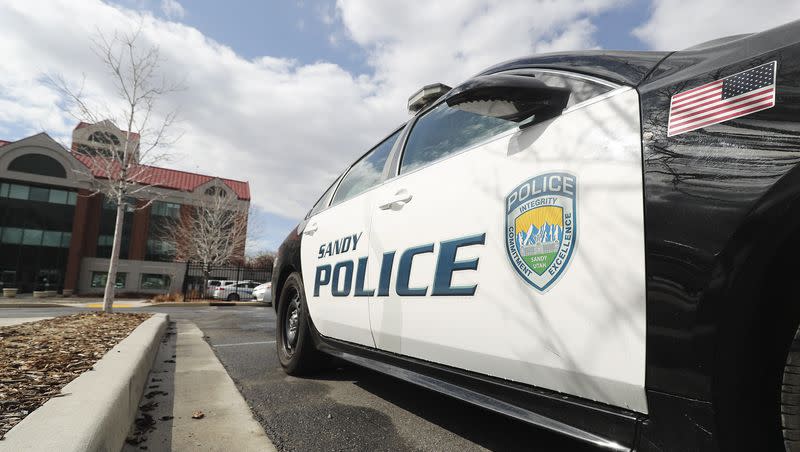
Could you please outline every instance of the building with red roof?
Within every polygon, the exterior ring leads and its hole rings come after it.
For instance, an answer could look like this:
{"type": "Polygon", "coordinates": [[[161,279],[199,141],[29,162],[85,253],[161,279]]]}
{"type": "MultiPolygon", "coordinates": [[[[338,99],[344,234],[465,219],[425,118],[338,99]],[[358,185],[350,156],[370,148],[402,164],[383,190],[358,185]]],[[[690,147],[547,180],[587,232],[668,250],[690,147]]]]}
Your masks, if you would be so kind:
{"type": "MultiPolygon", "coordinates": [[[[111,128],[105,123],[95,125],[81,122],[73,130],[71,149],[67,150],[44,132],[14,142],[0,139],[0,287],[16,287],[21,292],[48,290],[87,293],[101,293],[105,285],[113,234],[116,211],[93,189],[95,181],[108,177],[109,166],[96,164],[114,146],[126,132],[111,128]]],[[[176,244],[157,231],[171,220],[182,218],[210,196],[227,196],[246,212],[251,198],[248,182],[154,166],[137,166],[136,177],[148,194],[127,209],[123,223],[117,292],[144,293],[179,292],[183,288],[186,264],[176,261],[176,244]]],[[[131,133],[130,142],[138,154],[139,136],[131,133]]],[[[235,258],[243,260],[244,246],[235,258]]]]}

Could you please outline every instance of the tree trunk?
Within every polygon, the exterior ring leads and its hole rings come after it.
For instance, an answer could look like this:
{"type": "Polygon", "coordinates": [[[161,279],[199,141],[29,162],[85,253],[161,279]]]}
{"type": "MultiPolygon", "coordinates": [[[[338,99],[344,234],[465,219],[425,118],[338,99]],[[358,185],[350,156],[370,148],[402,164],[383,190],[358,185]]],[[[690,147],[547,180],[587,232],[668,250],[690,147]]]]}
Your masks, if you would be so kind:
{"type": "Polygon", "coordinates": [[[122,237],[122,229],[124,217],[124,204],[118,199],[113,244],[112,249],[107,277],[107,281],[104,294],[103,308],[104,312],[109,313],[113,312],[113,305],[114,299],[116,278],[122,237]]]}
{"type": "Polygon", "coordinates": [[[208,287],[208,282],[210,278],[210,268],[204,264],[203,269],[203,278],[202,295],[202,299],[205,299],[209,297],[209,294],[207,293],[208,287]]]}

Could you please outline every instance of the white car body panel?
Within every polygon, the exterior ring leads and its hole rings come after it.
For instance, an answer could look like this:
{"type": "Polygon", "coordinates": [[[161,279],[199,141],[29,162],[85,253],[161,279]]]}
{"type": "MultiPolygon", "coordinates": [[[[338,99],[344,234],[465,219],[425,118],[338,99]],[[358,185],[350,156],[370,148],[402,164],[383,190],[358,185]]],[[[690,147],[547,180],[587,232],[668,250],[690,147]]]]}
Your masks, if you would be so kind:
{"type": "Polygon", "coordinates": [[[237,294],[240,300],[244,301],[251,300],[255,298],[253,294],[254,288],[243,286],[245,287],[240,287],[248,282],[241,282],[239,283],[230,283],[215,287],[212,294],[213,299],[227,300],[230,295],[237,294]]]}
{"type": "Polygon", "coordinates": [[[271,301],[271,283],[265,283],[260,285],[253,289],[253,295],[257,301],[263,302],[267,301],[271,301]]]}
{"type": "Polygon", "coordinates": [[[313,295],[315,270],[319,265],[328,264],[333,265],[354,255],[366,255],[369,238],[369,228],[372,191],[368,191],[317,214],[306,222],[302,233],[301,258],[304,277],[304,288],[309,311],[316,327],[323,335],[371,347],[375,346],[369,326],[369,310],[366,300],[355,301],[351,298],[334,298],[330,287],[325,287],[317,297],[313,295]],[[361,233],[356,250],[349,248],[348,252],[319,258],[319,248],[354,234],[361,233]]]}
{"type": "MultiPolygon", "coordinates": [[[[389,297],[369,297],[369,320],[365,319],[364,298],[333,299],[310,296],[317,264],[316,247],[303,238],[303,267],[312,319],[324,335],[372,346],[368,331],[370,326],[378,349],[584,397],[647,414],[645,391],[645,284],[642,174],[639,101],[635,90],[621,87],[603,99],[591,101],[547,122],[504,134],[487,143],[459,153],[418,170],[393,178],[370,192],[311,218],[321,226],[316,239],[332,240],[350,233],[369,230],[356,219],[373,217],[369,240],[359,245],[356,256],[364,256],[369,245],[368,287],[377,287],[379,262],[383,253],[434,242],[435,252],[414,257],[410,286],[431,286],[440,241],[485,233],[485,245],[460,248],[457,259],[479,258],[478,270],[453,272],[453,285],[478,285],[474,296],[398,297],[393,282],[389,297]],[[541,293],[515,272],[504,243],[505,196],[521,183],[537,174],[566,171],[577,177],[577,239],[572,257],[558,281],[541,293]],[[380,210],[379,205],[403,188],[414,198],[399,210],[380,210]],[[367,199],[373,199],[369,213],[364,212],[367,199]]],[[[391,280],[398,278],[395,264],[391,280]]]]}

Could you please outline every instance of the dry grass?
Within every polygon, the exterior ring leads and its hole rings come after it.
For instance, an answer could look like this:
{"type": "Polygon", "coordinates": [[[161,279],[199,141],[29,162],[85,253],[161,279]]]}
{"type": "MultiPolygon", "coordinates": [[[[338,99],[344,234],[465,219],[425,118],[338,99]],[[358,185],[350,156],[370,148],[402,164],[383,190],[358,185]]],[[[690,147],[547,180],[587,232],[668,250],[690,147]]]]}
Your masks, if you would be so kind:
{"type": "Polygon", "coordinates": [[[14,426],[30,413],[51,398],[59,396],[61,388],[85,371],[89,370],[104,354],[132,332],[138,325],[152,315],[143,313],[127,313],[107,314],[100,312],[90,312],[4,327],[0,327],[0,439],[14,426]]]}
{"type": "Polygon", "coordinates": [[[185,302],[183,294],[174,293],[171,294],[158,295],[152,298],[152,301],[156,303],[163,302],[185,302]]]}

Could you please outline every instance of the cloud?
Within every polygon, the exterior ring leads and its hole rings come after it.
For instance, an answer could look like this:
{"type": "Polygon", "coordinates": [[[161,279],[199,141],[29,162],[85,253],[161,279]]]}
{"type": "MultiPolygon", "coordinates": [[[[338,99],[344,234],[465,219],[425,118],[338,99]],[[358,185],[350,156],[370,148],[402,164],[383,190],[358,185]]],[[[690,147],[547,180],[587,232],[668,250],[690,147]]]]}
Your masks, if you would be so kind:
{"type": "Polygon", "coordinates": [[[800,16],[800,2],[783,0],[739,0],[734,3],[724,0],[654,0],[652,4],[652,13],[645,23],[634,30],[633,34],[654,49],[663,50],[679,50],[697,44],[725,36],[762,31],[785,23],[800,16]]]}
{"type": "Polygon", "coordinates": [[[0,77],[0,132],[19,129],[31,134],[43,129],[58,137],[69,137],[76,121],[55,107],[60,101],[56,93],[41,82],[41,73],[59,72],[78,83],[84,73],[90,95],[99,100],[113,94],[106,72],[89,48],[90,38],[98,28],[109,34],[114,28],[133,29],[141,22],[143,44],[158,46],[164,59],[163,72],[174,79],[183,80],[187,88],[162,100],[161,112],[180,108],[182,138],[174,147],[173,167],[250,181],[254,204],[266,213],[289,218],[300,218],[330,183],[351,162],[407,118],[406,103],[409,94],[424,84],[437,81],[455,85],[482,69],[506,59],[543,51],[594,47],[592,16],[621,4],[619,0],[506,1],[466,0],[455,8],[431,1],[377,2],[362,0],[340,0],[328,16],[342,39],[351,39],[368,54],[369,74],[353,74],[338,65],[323,61],[303,65],[296,60],[268,56],[248,60],[192,27],[100,1],[53,0],[46,8],[30,8],[30,1],[12,0],[0,3],[0,53],[5,57],[0,77]]]}
{"type": "Polygon", "coordinates": [[[170,19],[182,19],[185,15],[185,10],[183,6],[176,0],[161,0],[161,9],[165,16],[170,19]]]}

